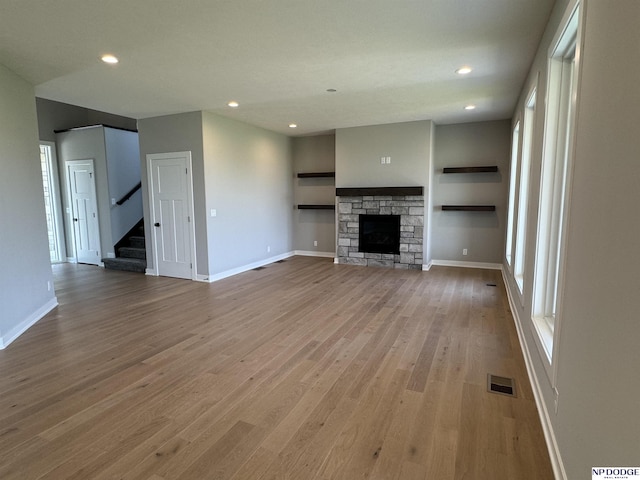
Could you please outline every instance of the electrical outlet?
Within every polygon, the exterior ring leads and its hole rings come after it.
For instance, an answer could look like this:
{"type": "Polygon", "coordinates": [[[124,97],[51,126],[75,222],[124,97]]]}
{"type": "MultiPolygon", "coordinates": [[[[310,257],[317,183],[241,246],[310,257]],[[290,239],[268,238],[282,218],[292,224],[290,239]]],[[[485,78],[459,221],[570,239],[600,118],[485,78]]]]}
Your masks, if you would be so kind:
{"type": "Polygon", "coordinates": [[[271,247],[269,246],[267,246],[267,252],[268,254],[271,250],[271,247]]]}
{"type": "Polygon", "coordinates": [[[318,243],[316,239],[313,243],[314,243],[314,247],[317,247],[318,245],[318,243]]]}
{"type": "Polygon", "coordinates": [[[467,250],[466,248],[462,250],[462,253],[465,257],[468,253],[468,248],[467,250]]]}
{"type": "Polygon", "coordinates": [[[47,287],[48,291],[51,291],[51,282],[49,281],[47,281],[47,287]]]}
{"type": "Polygon", "coordinates": [[[386,162],[386,157],[381,157],[381,164],[385,164],[386,162]]]}

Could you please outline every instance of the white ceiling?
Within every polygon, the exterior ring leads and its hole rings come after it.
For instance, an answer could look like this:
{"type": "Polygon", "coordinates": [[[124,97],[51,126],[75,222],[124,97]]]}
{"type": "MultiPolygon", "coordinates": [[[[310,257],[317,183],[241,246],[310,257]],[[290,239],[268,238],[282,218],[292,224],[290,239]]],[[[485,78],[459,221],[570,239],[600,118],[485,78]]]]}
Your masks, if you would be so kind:
{"type": "Polygon", "coordinates": [[[346,127],[430,119],[440,124],[510,118],[555,0],[55,0],[0,0],[0,62],[36,86],[36,96],[139,119],[203,109],[289,135],[311,134],[346,127]],[[114,67],[99,61],[103,53],[114,53],[121,61],[114,67]],[[475,70],[465,78],[457,75],[454,70],[467,63],[475,70]],[[231,99],[241,103],[237,110],[226,106],[231,99]],[[473,112],[463,110],[469,102],[478,106],[473,112]],[[287,127],[292,121],[300,126],[295,131],[287,127]]]}

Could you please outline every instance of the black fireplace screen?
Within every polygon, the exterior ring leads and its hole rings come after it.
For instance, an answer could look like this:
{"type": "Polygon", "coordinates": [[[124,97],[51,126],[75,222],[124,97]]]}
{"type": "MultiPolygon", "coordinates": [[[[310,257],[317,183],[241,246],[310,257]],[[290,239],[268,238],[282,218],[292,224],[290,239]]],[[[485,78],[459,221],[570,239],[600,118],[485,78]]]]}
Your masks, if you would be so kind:
{"type": "Polygon", "coordinates": [[[399,254],[400,234],[400,215],[359,215],[359,251],[369,253],[399,254]]]}

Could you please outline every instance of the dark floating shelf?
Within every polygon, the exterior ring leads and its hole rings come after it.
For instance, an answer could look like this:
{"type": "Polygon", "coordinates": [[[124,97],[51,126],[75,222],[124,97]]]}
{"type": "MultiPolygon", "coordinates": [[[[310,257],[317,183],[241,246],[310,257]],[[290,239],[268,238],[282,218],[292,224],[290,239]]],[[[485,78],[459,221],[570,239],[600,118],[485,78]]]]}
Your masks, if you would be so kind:
{"type": "Polygon", "coordinates": [[[443,174],[460,173],[493,173],[498,172],[498,166],[477,166],[473,167],[447,167],[443,168],[443,174]]]}
{"type": "Polygon", "coordinates": [[[298,173],[297,176],[299,178],[331,178],[335,177],[335,172],[309,172],[307,173],[298,173]]]}
{"type": "Polygon", "coordinates": [[[493,205],[442,205],[442,211],[463,211],[484,212],[495,211],[496,207],[493,205]]]}
{"type": "Polygon", "coordinates": [[[309,210],[335,210],[335,205],[313,204],[298,204],[297,207],[298,209],[309,210]]]}
{"type": "Polygon", "coordinates": [[[342,187],[336,188],[336,196],[420,196],[424,194],[424,187],[420,186],[418,187],[342,187]]]}

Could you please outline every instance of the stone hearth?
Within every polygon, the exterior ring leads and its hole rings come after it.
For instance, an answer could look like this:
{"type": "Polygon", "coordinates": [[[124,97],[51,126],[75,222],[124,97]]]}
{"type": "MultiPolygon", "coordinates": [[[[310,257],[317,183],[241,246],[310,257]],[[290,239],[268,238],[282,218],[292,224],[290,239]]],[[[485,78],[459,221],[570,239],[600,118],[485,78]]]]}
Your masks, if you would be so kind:
{"type": "MultiPolygon", "coordinates": [[[[377,193],[373,195],[353,195],[360,190],[355,188],[345,189],[337,189],[338,199],[338,234],[337,263],[344,264],[384,267],[403,269],[422,269],[423,257],[424,209],[424,195],[384,195],[386,189],[390,193],[397,193],[400,189],[394,188],[360,189],[365,193],[377,193]],[[359,218],[360,214],[377,215],[400,215],[400,254],[367,253],[359,251],[359,218]]],[[[422,194],[422,187],[412,187],[411,194],[416,188],[422,194]]]]}

